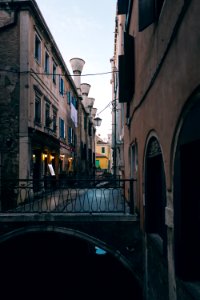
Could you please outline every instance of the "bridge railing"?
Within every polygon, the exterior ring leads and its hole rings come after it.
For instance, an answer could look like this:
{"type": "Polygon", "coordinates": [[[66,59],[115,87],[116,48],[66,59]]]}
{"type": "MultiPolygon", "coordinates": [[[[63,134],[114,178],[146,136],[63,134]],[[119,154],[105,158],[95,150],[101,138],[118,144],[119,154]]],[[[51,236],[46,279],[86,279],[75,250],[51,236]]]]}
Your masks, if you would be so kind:
{"type": "Polygon", "coordinates": [[[22,179],[18,180],[7,180],[2,183],[0,197],[0,212],[11,213],[42,213],[49,212],[76,213],[130,213],[130,214],[134,213],[134,201],[133,197],[135,179],[115,179],[111,178],[97,179],[69,179],[71,178],[57,180],[53,178],[47,178],[49,179],[37,180],[26,180],[22,179]]]}

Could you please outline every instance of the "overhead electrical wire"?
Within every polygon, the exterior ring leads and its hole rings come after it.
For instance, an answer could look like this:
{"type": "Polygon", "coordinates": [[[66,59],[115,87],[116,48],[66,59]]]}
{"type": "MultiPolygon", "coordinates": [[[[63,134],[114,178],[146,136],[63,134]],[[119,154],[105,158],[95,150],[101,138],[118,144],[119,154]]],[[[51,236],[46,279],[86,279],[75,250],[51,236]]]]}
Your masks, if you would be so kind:
{"type": "MultiPolygon", "coordinates": [[[[75,76],[79,76],[83,77],[84,76],[91,76],[104,75],[113,73],[117,73],[119,71],[115,70],[107,72],[94,73],[86,74],[80,74],[82,75],[76,74],[67,74],[49,73],[43,73],[31,71],[24,71],[8,70],[0,68],[0,72],[14,73],[17,74],[32,74],[39,75],[56,76],[71,76],[71,77],[75,76]]],[[[113,101],[110,101],[106,106],[105,108],[100,111],[100,112],[96,114],[99,115],[111,105],[113,101]]],[[[64,91],[64,94],[68,93],[64,91]]]]}
{"type": "Polygon", "coordinates": [[[97,112],[97,117],[99,115],[105,110],[112,104],[112,101],[108,103],[105,108],[98,113],[97,112]]]}
{"type": "Polygon", "coordinates": [[[71,77],[78,76],[82,77],[87,76],[92,76],[105,75],[113,73],[117,73],[118,71],[101,72],[97,73],[80,74],[76,74],[60,73],[52,73],[42,72],[28,71],[23,71],[9,70],[0,68],[0,71],[3,72],[11,73],[22,74],[33,74],[38,75],[55,76],[69,76],[71,77]]]}

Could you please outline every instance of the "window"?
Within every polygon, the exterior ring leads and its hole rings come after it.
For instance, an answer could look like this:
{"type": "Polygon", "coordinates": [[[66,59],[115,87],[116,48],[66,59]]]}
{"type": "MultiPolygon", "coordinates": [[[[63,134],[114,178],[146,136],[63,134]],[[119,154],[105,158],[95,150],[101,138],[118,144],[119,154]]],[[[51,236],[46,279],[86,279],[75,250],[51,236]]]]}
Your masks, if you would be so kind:
{"type": "Polygon", "coordinates": [[[163,6],[164,0],[139,0],[139,31],[143,31],[143,30],[154,22],[159,18],[161,11],[161,10],[163,6]]]}
{"type": "Polygon", "coordinates": [[[45,62],[44,67],[45,73],[49,73],[49,56],[47,52],[45,52],[45,62]]]}
{"type": "Polygon", "coordinates": [[[54,84],[56,84],[56,70],[57,68],[55,63],[53,61],[53,70],[52,79],[54,84]]]}
{"type": "Polygon", "coordinates": [[[164,0],[156,0],[155,2],[156,16],[157,20],[159,17],[163,6],[164,0]]]}
{"type": "Polygon", "coordinates": [[[96,167],[96,168],[100,168],[100,161],[98,160],[97,159],[95,163],[96,167]]]}
{"type": "Polygon", "coordinates": [[[127,14],[129,2],[129,0],[118,0],[117,5],[117,12],[119,15],[122,14],[127,14]]]}
{"type": "Polygon", "coordinates": [[[48,127],[49,127],[51,123],[50,114],[50,104],[48,103],[46,103],[45,112],[45,126],[48,127]]]}
{"type": "Polygon", "coordinates": [[[87,117],[88,116],[84,115],[84,129],[87,130],[87,117]]]}
{"type": "Polygon", "coordinates": [[[72,129],[70,126],[68,129],[68,143],[71,144],[72,144],[72,129]]]}
{"type": "Polygon", "coordinates": [[[41,64],[41,42],[37,34],[35,36],[35,58],[39,64],[40,62],[41,64]]]}
{"type": "Polygon", "coordinates": [[[137,178],[138,162],[137,146],[136,144],[133,144],[131,148],[131,163],[130,161],[131,169],[131,178],[135,178],[135,179],[137,178]]]}
{"type": "Polygon", "coordinates": [[[85,143],[84,145],[82,141],[81,144],[81,159],[85,160],[86,158],[87,160],[87,147],[85,143]]]}
{"type": "Polygon", "coordinates": [[[105,147],[102,147],[101,149],[101,153],[105,153],[105,147]]]}
{"type": "Polygon", "coordinates": [[[40,124],[41,122],[41,98],[37,93],[35,96],[35,123],[36,123],[40,124]]]}
{"type": "Polygon", "coordinates": [[[88,135],[91,136],[92,136],[92,124],[89,120],[88,125],[88,135]]]}
{"type": "Polygon", "coordinates": [[[69,90],[67,93],[67,102],[70,106],[71,102],[71,92],[69,90]]]}
{"type": "Polygon", "coordinates": [[[55,109],[53,109],[53,122],[52,120],[53,124],[53,131],[56,132],[57,127],[56,123],[57,125],[57,110],[55,109]]]}
{"type": "Polygon", "coordinates": [[[59,130],[60,138],[63,138],[64,140],[65,136],[65,123],[63,119],[59,118],[59,130]]]}
{"type": "Polygon", "coordinates": [[[60,94],[63,95],[64,95],[64,81],[62,77],[60,77],[59,82],[60,80],[59,86],[60,90],[60,94]]]}
{"type": "Polygon", "coordinates": [[[78,105],[77,100],[76,98],[72,97],[71,101],[73,105],[76,109],[78,109],[78,105]]]}
{"type": "Polygon", "coordinates": [[[134,72],[135,68],[134,53],[135,46],[134,45],[134,38],[126,32],[124,32],[124,55],[120,55],[118,56],[119,72],[119,101],[120,103],[125,102],[130,102],[132,99],[134,93],[135,83],[135,76],[134,72]]]}

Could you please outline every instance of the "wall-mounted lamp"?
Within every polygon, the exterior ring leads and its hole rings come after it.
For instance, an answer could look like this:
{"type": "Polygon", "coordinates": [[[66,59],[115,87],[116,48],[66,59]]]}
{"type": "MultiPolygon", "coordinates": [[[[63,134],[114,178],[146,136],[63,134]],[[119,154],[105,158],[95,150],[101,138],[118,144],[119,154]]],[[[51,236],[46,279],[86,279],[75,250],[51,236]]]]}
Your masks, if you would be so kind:
{"type": "Polygon", "coordinates": [[[97,117],[95,118],[94,119],[94,125],[97,126],[101,126],[102,119],[98,117],[97,117]]]}
{"type": "Polygon", "coordinates": [[[42,154],[42,158],[44,161],[46,157],[47,159],[47,154],[42,153],[44,154],[42,154]]]}
{"type": "Polygon", "coordinates": [[[32,156],[33,163],[37,162],[36,161],[36,155],[34,153],[32,156]]]}

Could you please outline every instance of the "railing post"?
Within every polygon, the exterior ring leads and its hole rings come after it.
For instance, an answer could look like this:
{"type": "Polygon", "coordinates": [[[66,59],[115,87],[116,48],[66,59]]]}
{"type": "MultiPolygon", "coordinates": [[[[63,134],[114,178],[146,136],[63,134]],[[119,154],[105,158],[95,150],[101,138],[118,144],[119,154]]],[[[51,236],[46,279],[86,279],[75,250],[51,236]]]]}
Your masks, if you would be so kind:
{"type": "Polygon", "coordinates": [[[130,213],[133,214],[134,214],[134,192],[133,187],[134,179],[130,179],[129,184],[129,197],[130,209],[130,213]]]}

